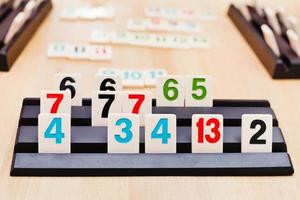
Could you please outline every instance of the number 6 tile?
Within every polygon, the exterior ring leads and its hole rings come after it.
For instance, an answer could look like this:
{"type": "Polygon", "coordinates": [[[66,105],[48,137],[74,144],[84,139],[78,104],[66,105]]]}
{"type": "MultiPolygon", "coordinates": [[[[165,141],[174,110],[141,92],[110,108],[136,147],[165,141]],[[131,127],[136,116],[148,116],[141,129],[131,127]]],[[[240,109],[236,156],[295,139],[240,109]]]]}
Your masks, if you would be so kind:
{"type": "Polygon", "coordinates": [[[122,81],[121,76],[117,75],[102,75],[99,74],[95,75],[95,81],[94,86],[95,84],[94,90],[97,91],[97,90],[104,91],[122,91],[123,89],[122,85],[122,81]]]}
{"type": "Polygon", "coordinates": [[[82,89],[81,91],[82,85],[82,76],[79,74],[55,74],[54,77],[54,88],[62,91],[67,90],[71,92],[71,104],[75,106],[79,106],[82,105],[82,89]]]}
{"type": "Polygon", "coordinates": [[[156,95],[157,102],[157,106],[165,106],[182,107],[184,106],[185,90],[185,81],[184,76],[163,76],[157,78],[156,95]]]}

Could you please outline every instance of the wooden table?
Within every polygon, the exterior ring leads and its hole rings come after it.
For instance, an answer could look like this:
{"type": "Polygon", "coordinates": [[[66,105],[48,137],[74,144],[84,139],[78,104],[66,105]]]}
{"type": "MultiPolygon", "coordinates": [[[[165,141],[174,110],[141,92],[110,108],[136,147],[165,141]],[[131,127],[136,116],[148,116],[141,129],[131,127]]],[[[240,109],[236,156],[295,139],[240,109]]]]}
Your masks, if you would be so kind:
{"type": "MultiPolygon", "coordinates": [[[[83,21],[71,22],[59,20],[59,14],[62,9],[70,5],[79,6],[88,0],[74,0],[70,1],[54,0],[54,9],[44,22],[15,64],[9,73],[0,72],[0,117],[1,121],[0,132],[0,199],[61,199],[65,198],[72,199],[159,199],[292,199],[300,198],[300,177],[298,172],[300,164],[300,125],[299,121],[300,105],[300,80],[272,80],[267,72],[253,52],[226,15],[229,1],[189,0],[182,1],[160,0],[111,0],[106,3],[116,8],[117,16],[114,21],[83,21]],[[86,80],[85,96],[89,96],[91,88],[88,82],[99,68],[105,66],[113,66],[123,68],[134,68],[161,67],[167,69],[170,74],[211,74],[214,78],[214,86],[215,98],[264,99],[270,100],[282,128],[295,169],[295,175],[286,177],[120,177],[90,177],[60,178],[38,177],[9,177],[10,168],[22,100],[24,97],[38,96],[40,91],[50,87],[52,74],[60,72],[78,72],[83,74],[86,80]],[[127,17],[142,17],[144,5],[155,5],[179,7],[213,11],[217,16],[217,21],[203,22],[204,31],[211,39],[213,46],[212,50],[196,50],[190,51],[157,49],[122,46],[113,46],[113,62],[101,62],[75,61],[59,59],[47,59],[46,52],[48,43],[57,41],[87,43],[92,29],[101,28],[124,30],[127,17]]],[[[268,0],[269,5],[275,6],[282,4],[300,20],[300,3],[295,0],[268,0]]]]}

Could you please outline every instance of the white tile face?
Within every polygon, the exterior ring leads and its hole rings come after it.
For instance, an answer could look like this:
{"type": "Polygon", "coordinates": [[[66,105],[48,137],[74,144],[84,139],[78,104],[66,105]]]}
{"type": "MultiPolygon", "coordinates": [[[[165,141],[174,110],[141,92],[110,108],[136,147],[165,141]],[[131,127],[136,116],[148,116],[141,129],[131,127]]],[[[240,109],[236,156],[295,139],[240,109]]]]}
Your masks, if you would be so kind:
{"type": "Polygon", "coordinates": [[[192,139],[192,153],[222,153],[223,151],[223,116],[221,115],[211,114],[213,115],[206,115],[196,114],[192,116],[192,131],[191,135],[192,139]]]}
{"type": "Polygon", "coordinates": [[[45,91],[41,91],[41,98],[40,109],[40,113],[64,113],[71,114],[71,94],[69,91],[49,90],[43,90],[45,91]]]}
{"type": "Polygon", "coordinates": [[[65,90],[70,91],[71,95],[71,104],[75,106],[78,105],[78,106],[82,105],[82,76],[79,74],[55,74],[54,77],[54,89],[55,89],[63,91],[65,90]]]}
{"type": "Polygon", "coordinates": [[[120,76],[116,75],[103,75],[97,74],[95,77],[95,81],[93,89],[96,91],[98,90],[105,91],[122,91],[123,89],[122,84],[122,80],[120,76]]]}
{"type": "Polygon", "coordinates": [[[106,44],[111,42],[111,33],[109,32],[103,31],[99,31],[96,30],[92,31],[92,32],[90,40],[93,43],[97,43],[106,44]]]}
{"type": "Polygon", "coordinates": [[[149,19],[148,22],[148,26],[147,28],[151,31],[164,31],[166,30],[168,25],[166,20],[164,20],[157,18],[151,18],[153,19],[149,19]]]}
{"type": "Polygon", "coordinates": [[[97,74],[102,75],[121,75],[121,71],[119,69],[115,68],[100,68],[97,73],[97,74]]]}
{"type": "Polygon", "coordinates": [[[108,118],[108,153],[139,153],[139,116],[134,114],[110,114],[108,118]]]}
{"type": "Polygon", "coordinates": [[[198,35],[194,35],[196,36],[191,36],[189,39],[189,46],[190,48],[199,49],[210,49],[211,47],[210,42],[206,36],[198,35]]]}
{"type": "Polygon", "coordinates": [[[148,8],[147,6],[144,10],[144,13],[146,17],[154,18],[155,17],[162,17],[162,12],[164,11],[160,8],[158,7],[149,6],[148,8]]]}
{"type": "Polygon", "coordinates": [[[132,34],[129,32],[113,32],[111,36],[111,41],[112,43],[121,44],[130,44],[132,40],[132,34]]]}
{"type": "Polygon", "coordinates": [[[38,119],[38,152],[41,153],[71,153],[71,119],[70,114],[39,114],[38,119]]]}
{"type": "Polygon", "coordinates": [[[63,10],[60,16],[61,19],[72,20],[82,19],[86,20],[105,19],[112,19],[115,15],[115,10],[111,8],[105,7],[82,7],[78,9],[70,8],[68,8],[63,10]]]}
{"type": "Polygon", "coordinates": [[[170,37],[166,35],[160,35],[156,34],[155,36],[154,33],[151,37],[151,46],[156,47],[167,48],[171,48],[168,38],[170,37]]]}
{"type": "Polygon", "coordinates": [[[91,60],[97,60],[95,61],[100,60],[100,61],[103,60],[111,60],[112,58],[112,48],[109,46],[91,46],[89,47],[88,58],[91,60]]]}
{"type": "Polygon", "coordinates": [[[65,43],[53,43],[48,46],[47,52],[47,56],[51,58],[67,58],[70,51],[70,45],[65,43]]]}
{"type": "Polygon", "coordinates": [[[144,72],[145,78],[145,86],[148,87],[155,87],[157,83],[157,78],[162,76],[166,76],[167,74],[166,70],[162,69],[148,69],[144,70],[145,74],[144,72]]]}
{"type": "Polygon", "coordinates": [[[89,59],[89,45],[81,45],[73,44],[75,45],[71,45],[70,52],[69,50],[68,58],[73,59],[89,59]]]}
{"type": "Polygon", "coordinates": [[[151,41],[150,34],[144,33],[132,33],[132,39],[130,44],[140,46],[149,46],[151,41]]]}
{"type": "Polygon", "coordinates": [[[78,14],[77,10],[73,9],[65,9],[67,10],[63,10],[60,15],[61,20],[62,19],[69,20],[74,20],[78,18],[78,14]]]}
{"type": "Polygon", "coordinates": [[[145,123],[145,115],[148,114],[152,113],[152,93],[150,92],[143,92],[140,91],[136,92],[123,92],[122,95],[122,109],[123,113],[127,113],[138,114],[140,118],[140,125],[142,125],[142,127],[145,123]]]}
{"type": "Polygon", "coordinates": [[[242,117],[242,131],[241,135],[242,139],[241,141],[242,145],[242,152],[272,152],[272,148],[273,126],[273,120],[272,115],[258,114],[244,114],[242,117]]]}
{"type": "Polygon", "coordinates": [[[127,28],[128,30],[139,31],[146,31],[146,24],[144,19],[129,19],[127,22],[127,28]]]}
{"type": "Polygon", "coordinates": [[[262,34],[263,32],[264,39],[268,45],[272,50],[274,53],[275,54],[278,56],[280,55],[280,50],[274,34],[272,30],[268,25],[265,24],[261,26],[262,34]]]}
{"type": "Polygon", "coordinates": [[[158,77],[157,80],[156,92],[157,92],[156,96],[157,98],[157,106],[168,106],[177,107],[184,106],[185,90],[185,80],[183,76],[165,76],[161,77],[158,77]]]}
{"type": "Polygon", "coordinates": [[[144,87],[144,72],[142,70],[126,69],[127,70],[122,70],[122,74],[123,84],[124,87],[135,87],[139,88],[144,87]]]}
{"type": "Polygon", "coordinates": [[[176,153],[176,116],[172,114],[148,114],[145,118],[145,153],[176,153]]]}
{"type": "Polygon", "coordinates": [[[210,76],[187,76],[186,79],[185,106],[198,107],[212,107],[213,105],[212,77],[210,76]]]}
{"type": "Polygon", "coordinates": [[[107,124],[107,119],[109,114],[114,113],[121,113],[122,111],[121,107],[122,105],[121,98],[122,98],[120,93],[119,92],[111,91],[94,91],[92,95],[92,108],[91,106],[92,112],[92,126],[106,126],[107,124]]]}

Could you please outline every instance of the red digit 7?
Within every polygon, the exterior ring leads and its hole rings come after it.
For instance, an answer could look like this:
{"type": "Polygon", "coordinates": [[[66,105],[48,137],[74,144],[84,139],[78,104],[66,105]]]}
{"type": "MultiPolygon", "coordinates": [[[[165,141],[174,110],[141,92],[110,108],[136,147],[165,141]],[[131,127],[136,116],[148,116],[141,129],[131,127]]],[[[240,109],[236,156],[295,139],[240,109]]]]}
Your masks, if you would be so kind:
{"type": "Polygon", "coordinates": [[[145,99],[145,95],[141,94],[129,94],[128,98],[131,99],[137,99],[137,101],[133,108],[132,113],[135,114],[139,114],[139,112],[141,105],[144,101],[145,99]]]}
{"type": "MultiPolygon", "coordinates": [[[[212,136],[208,134],[205,134],[205,138],[207,142],[212,143],[216,143],[220,139],[221,133],[219,132],[220,124],[219,120],[215,118],[211,118],[206,122],[206,126],[211,126],[212,124],[214,125],[212,129],[211,127],[211,133],[215,134],[214,135],[214,137],[210,137],[212,136]]],[[[198,143],[203,143],[204,135],[204,118],[200,118],[196,125],[197,125],[198,129],[198,143]]]]}
{"type": "Polygon", "coordinates": [[[53,104],[51,108],[50,113],[57,113],[58,108],[63,99],[63,94],[47,94],[47,98],[52,98],[56,99],[53,104]]]}

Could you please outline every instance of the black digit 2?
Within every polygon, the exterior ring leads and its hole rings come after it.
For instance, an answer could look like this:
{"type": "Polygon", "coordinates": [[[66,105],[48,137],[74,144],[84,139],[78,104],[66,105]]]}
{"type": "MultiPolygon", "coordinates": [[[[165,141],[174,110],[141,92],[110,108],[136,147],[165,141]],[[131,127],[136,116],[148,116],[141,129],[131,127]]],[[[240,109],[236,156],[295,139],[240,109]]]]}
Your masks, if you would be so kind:
{"type": "Polygon", "coordinates": [[[109,110],[111,106],[111,105],[115,99],[115,95],[113,94],[99,94],[98,97],[100,99],[108,99],[103,108],[101,116],[103,118],[107,118],[108,116],[109,110]]]}
{"type": "Polygon", "coordinates": [[[72,82],[70,83],[75,83],[75,80],[71,77],[65,77],[61,82],[60,86],[60,90],[64,90],[69,89],[71,92],[71,98],[74,98],[76,94],[76,91],[74,86],[70,85],[66,85],[67,81],[72,82]]]}
{"type": "Polygon", "coordinates": [[[105,90],[111,91],[115,91],[116,89],[112,86],[107,86],[107,83],[114,84],[116,84],[115,80],[114,80],[110,78],[107,78],[103,80],[100,86],[100,91],[107,91],[105,90]]]}
{"type": "Polygon", "coordinates": [[[260,128],[257,133],[254,134],[250,140],[250,144],[266,144],[266,140],[264,139],[259,139],[259,137],[265,133],[266,129],[266,125],[264,121],[260,120],[256,120],[252,121],[252,122],[250,126],[251,129],[255,129],[257,125],[261,127],[260,128]]]}

